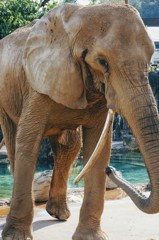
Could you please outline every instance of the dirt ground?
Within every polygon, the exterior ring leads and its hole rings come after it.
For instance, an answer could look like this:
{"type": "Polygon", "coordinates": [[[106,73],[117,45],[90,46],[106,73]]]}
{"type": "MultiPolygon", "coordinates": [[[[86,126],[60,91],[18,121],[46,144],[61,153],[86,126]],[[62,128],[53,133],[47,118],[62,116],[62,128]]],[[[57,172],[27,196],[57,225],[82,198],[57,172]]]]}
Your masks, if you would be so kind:
{"type": "MultiPolygon", "coordinates": [[[[118,200],[110,200],[105,202],[105,206],[104,211],[102,218],[102,228],[108,235],[110,240],[159,240],[159,214],[149,215],[143,213],[139,210],[136,207],[128,197],[118,200]]],[[[46,212],[44,208],[44,205],[35,207],[35,214],[33,226],[33,232],[34,240],[70,240],[75,230],[78,223],[79,213],[81,202],[79,202],[69,204],[71,212],[71,217],[65,222],[61,222],[57,220],[50,217],[46,212]]],[[[0,236],[5,221],[5,217],[0,217],[0,236]]]]}

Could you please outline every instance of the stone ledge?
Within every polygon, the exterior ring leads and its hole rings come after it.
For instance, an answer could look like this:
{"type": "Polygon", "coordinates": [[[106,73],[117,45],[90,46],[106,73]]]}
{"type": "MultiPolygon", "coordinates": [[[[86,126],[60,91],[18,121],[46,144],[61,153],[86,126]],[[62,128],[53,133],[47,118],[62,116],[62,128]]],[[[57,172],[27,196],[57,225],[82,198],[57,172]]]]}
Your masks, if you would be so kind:
{"type": "Polygon", "coordinates": [[[127,194],[120,188],[115,188],[117,189],[107,190],[106,189],[105,196],[105,200],[114,200],[121,199],[127,196],[127,194]]]}

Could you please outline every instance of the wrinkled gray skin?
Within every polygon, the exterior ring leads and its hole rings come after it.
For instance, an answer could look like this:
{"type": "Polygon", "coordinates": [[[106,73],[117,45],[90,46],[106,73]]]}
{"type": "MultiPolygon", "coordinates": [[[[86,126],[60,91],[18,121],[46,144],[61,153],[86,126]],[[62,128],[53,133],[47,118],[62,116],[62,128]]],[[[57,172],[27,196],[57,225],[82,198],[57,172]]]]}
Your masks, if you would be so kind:
{"type": "MultiPolygon", "coordinates": [[[[101,134],[107,113],[109,108],[123,115],[128,122],[138,142],[145,161],[150,178],[152,189],[150,197],[146,200],[127,186],[127,190],[139,208],[145,212],[151,213],[159,212],[159,147],[159,119],[156,105],[147,77],[147,68],[153,52],[153,45],[137,12],[131,6],[105,5],[91,6],[85,7],[70,4],[53,9],[40,20],[15,32],[2,40],[0,46],[0,120],[14,176],[14,186],[11,207],[2,236],[3,240],[32,239],[31,227],[33,215],[33,206],[31,186],[40,145],[44,136],[52,136],[52,146],[56,156],[55,169],[51,186],[47,210],[50,214],[62,220],[68,219],[69,213],[66,202],[66,185],[69,168],[80,147],[80,133],[76,127],[82,126],[84,163],[90,158],[101,134]]],[[[108,239],[106,235],[101,229],[100,224],[104,203],[105,183],[106,177],[104,170],[109,163],[111,144],[111,132],[110,130],[105,146],[91,171],[85,175],[84,180],[85,185],[84,198],[80,213],[79,223],[73,236],[73,240],[104,240],[108,239]]],[[[110,176],[115,176],[111,172],[110,176]]]]}

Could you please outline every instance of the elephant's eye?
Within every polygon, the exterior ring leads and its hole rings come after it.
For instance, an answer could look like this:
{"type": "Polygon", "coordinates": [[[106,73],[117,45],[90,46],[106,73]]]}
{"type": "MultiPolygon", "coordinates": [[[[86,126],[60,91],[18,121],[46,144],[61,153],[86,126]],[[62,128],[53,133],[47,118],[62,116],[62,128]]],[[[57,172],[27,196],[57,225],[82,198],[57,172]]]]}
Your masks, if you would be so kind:
{"type": "Polygon", "coordinates": [[[99,58],[98,60],[100,65],[101,65],[105,68],[106,72],[109,72],[109,65],[105,59],[103,58],[99,58]]]}

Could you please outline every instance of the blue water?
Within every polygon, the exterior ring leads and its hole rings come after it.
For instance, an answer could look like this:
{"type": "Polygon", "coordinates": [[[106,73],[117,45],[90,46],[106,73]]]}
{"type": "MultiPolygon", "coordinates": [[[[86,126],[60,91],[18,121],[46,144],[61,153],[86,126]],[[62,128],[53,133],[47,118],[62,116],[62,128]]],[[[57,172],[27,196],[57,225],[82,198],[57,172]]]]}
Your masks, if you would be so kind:
{"type": "MultiPolygon", "coordinates": [[[[149,178],[143,161],[142,157],[140,153],[136,153],[132,152],[131,153],[123,154],[115,153],[117,154],[112,154],[111,158],[110,163],[109,165],[114,167],[116,170],[121,172],[123,177],[124,178],[130,182],[134,184],[141,183],[149,183],[149,178]]],[[[71,174],[69,184],[74,187],[79,187],[83,186],[83,180],[82,180],[76,185],[73,184],[73,181],[82,168],[82,166],[78,166],[78,168],[73,168],[71,174]]]]}
{"type": "MultiPolygon", "coordinates": [[[[127,154],[115,154],[111,156],[111,158],[110,165],[116,168],[116,170],[121,171],[124,178],[132,183],[148,183],[149,179],[141,156],[139,153],[131,153],[127,154]]],[[[11,174],[10,173],[9,165],[1,164],[0,167],[0,199],[4,198],[8,198],[12,196],[11,195],[13,184],[13,179],[11,174]]],[[[71,173],[68,185],[70,187],[83,187],[83,180],[82,180],[76,185],[73,184],[73,181],[78,174],[81,170],[83,165],[73,166],[71,173]]],[[[41,168],[36,170],[43,171],[47,169],[41,168]]]]}
{"type": "Polygon", "coordinates": [[[121,162],[117,163],[116,162],[112,162],[111,166],[115,167],[117,170],[122,172],[122,174],[123,178],[124,178],[130,182],[135,184],[138,183],[147,183],[149,182],[149,178],[146,170],[145,167],[131,164],[127,163],[122,164],[124,163],[121,162]]]}
{"type": "Polygon", "coordinates": [[[123,178],[124,178],[130,182],[135,184],[138,183],[149,183],[149,179],[146,168],[141,155],[140,153],[136,153],[132,152],[133,153],[121,154],[113,154],[111,157],[110,165],[116,168],[117,170],[122,172],[122,174],[123,178]]]}

